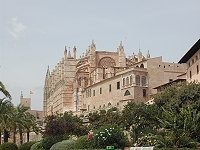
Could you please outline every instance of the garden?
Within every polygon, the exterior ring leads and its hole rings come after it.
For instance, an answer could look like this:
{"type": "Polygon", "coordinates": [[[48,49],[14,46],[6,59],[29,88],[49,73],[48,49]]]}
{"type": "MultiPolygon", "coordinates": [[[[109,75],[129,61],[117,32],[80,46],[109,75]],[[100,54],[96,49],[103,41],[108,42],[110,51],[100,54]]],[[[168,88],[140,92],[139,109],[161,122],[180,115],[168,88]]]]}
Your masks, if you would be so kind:
{"type": "Polygon", "coordinates": [[[1,82],[0,88],[5,97],[0,100],[0,133],[4,135],[4,141],[0,146],[0,150],[54,150],[93,149],[106,149],[107,146],[114,147],[114,149],[123,149],[136,146],[139,147],[148,147],[152,146],[156,149],[164,149],[162,150],[177,149],[184,150],[195,149],[199,146],[200,140],[200,84],[196,83],[182,83],[174,84],[166,88],[154,96],[154,104],[150,105],[147,105],[143,103],[135,103],[131,102],[126,105],[123,110],[119,110],[118,108],[114,107],[107,110],[101,110],[89,113],[87,117],[88,122],[83,122],[83,116],[77,116],[70,112],[66,112],[63,114],[52,115],[45,118],[45,126],[43,130],[35,121],[34,118],[26,113],[26,109],[19,105],[17,110],[14,108],[10,100],[11,97],[1,82]],[[29,132],[32,131],[42,133],[43,137],[40,141],[29,141],[24,144],[22,140],[19,145],[16,145],[14,133],[29,132]],[[13,122],[13,113],[15,113],[16,120],[13,122]],[[13,141],[8,143],[8,136],[13,141]],[[11,138],[10,135],[14,135],[11,138]]]}

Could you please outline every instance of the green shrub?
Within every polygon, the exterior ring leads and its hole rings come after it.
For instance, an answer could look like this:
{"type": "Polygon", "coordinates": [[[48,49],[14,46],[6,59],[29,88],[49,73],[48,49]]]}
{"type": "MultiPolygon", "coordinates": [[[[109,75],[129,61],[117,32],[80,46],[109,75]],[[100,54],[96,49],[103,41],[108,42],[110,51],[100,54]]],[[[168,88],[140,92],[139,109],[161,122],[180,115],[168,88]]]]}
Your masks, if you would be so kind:
{"type": "Polygon", "coordinates": [[[106,125],[97,130],[93,133],[91,143],[93,148],[106,148],[106,146],[114,146],[114,148],[121,148],[125,147],[128,143],[128,138],[124,135],[123,131],[117,126],[115,125],[106,125]]]}
{"type": "Polygon", "coordinates": [[[91,145],[89,140],[87,139],[87,135],[83,136],[81,136],[76,140],[75,145],[75,149],[88,149],[90,146],[91,145]]]}
{"type": "Polygon", "coordinates": [[[18,149],[17,145],[13,143],[7,142],[8,143],[4,143],[0,145],[0,150],[18,150],[18,149]]]}
{"type": "Polygon", "coordinates": [[[51,150],[71,150],[75,149],[75,141],[71,140],[65,140],[61,142],[59,142],[53,145],[50,149],[51,150]]]}
{"type": "Polygon", "coordinates": [[[195,150],[192,148],[154,148],[154,150],[195,150]]]}
{"type": "Polygon", "coordinates": [[[19,146],[19,150],[30,150],[32,145],[36,143],[36,141],[29,141],[31,142],[27,142],[19,146]]]}
{"type": "Polygon", "coordinates": [[[32,145],[30,150],[45,150],[42,146],[42,142],[40,141],[38,142],[36,142],[36,143],[32,145]]]}
{"type": "Polygon", "coordinates": [[[52,146],[53,145],[58,142],[59,142],[63,140],[62,137],[58,136],[54,136],[56,137],[47,137],[43,139],[42,139],[41,143],[42,141],[42,146],[45,150],[49,150],[52,146]]]}

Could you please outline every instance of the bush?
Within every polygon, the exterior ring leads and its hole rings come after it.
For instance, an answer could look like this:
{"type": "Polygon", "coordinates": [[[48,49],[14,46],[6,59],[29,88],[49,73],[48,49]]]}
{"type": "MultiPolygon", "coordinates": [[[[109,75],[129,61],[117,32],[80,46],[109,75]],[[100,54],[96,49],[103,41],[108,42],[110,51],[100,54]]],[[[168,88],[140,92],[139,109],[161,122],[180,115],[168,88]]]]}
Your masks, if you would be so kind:
{"type": "Polygon", "coordinates": [[[0,150],[18,150],[18,148],[16,144],[7,142],[8,143],[4,143],[0,145],[0,150]]]}
{"type": "Polygon", "coordinates": [[[88,149],[90,146],[91,145],[89,140],[87,139],[87,135],[83,136],[81,136],[76,140],[75,145],[75,149],[88,149]]]}
{"type": "Polygon", "coordinates": [[[41,142],[36,142],[36,143],[32,145],[30,150],[45,150],[42,146],[42,142],[40,141],[41,142]]]}
{"type": "Polygon", "coordinates": [[[122,148],[126,146],[127,146],[128,142],[128,138],[125,136],[123,132],[118,126],[114,125],[107,125],[102,127],[93,133],[91,143],[93,148],[106,148],[106,146],[114,146],[114,148],[122,148]]]}
{"type": "Polygon", "coordinates": [[[29,141],[31,142],[27,142],[19,146],[19,150],[30,150],[32,145],[36,143],[36,141],[29,141]]]}
{"type": "Polygon", "coordinates": [[[75,149],[75,141],[71,140],[65,140],[61,142],[59,142],[53,145],[50,149],[51,150],[71,150],[75,149]]]}
{"type": "Polygon", "coordinates": [[[155,150],[195,150],[192,148],[152,148],[155,150]]]}
{"type": "Polygon", "coordinates": [[[43,141],[41,141],[42,143],[41,142],[42,146],[45,150],[49,150],[52,146],[53,145],[58,142],[62,141],[63,140],[62,137],[58,136],[54,136],[56,137],[47,137],[41,140],[43,141]]]}

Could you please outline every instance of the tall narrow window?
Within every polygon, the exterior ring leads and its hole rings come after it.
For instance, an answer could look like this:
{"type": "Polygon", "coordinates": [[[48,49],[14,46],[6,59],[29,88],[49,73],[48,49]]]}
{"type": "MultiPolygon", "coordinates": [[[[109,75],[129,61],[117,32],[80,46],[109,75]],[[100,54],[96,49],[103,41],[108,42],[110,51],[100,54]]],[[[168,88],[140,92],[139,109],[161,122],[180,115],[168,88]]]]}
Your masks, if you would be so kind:
{"type": "Polygon", "coordinates": [[[130,84],[131,86],[133,82],[133,78],[131,74],[130,79],[130,84]]]}
{"type": "Polygon", "coordinates": [[[136,82],[136,85],[140,85],[140,76],[138,75],[137,74],[135,78],[136,82]]]}
{"type": "Polygon", "coordinates": [[[117,89],[120,89],[120,81],[118,81],[117,84],[117,89]]]}
{"type": "Polygon", "coordinates": [[[146,89],[143,89],[143,97],[146,97],[147,95],[146,89]]]}
{"type": "Polygon", "coordinates": [[[194,59],[192,59],[192,64],[194,64],[194,59]]]}
{"type": "Polygon", "coordinates": [[[142,86],[146,86],[146,77],[144,76],[142,76],[142,86]]]}
{"type": "Polygon", "coordinates": [[[197,74],[199,74],[199,66],[197,64],[197,74]]]}
{"type": "Polygon", "coordinates": [[[93,96],[95,96],[95,90],[93,90],[93,96]]]}
{"type": "Polygon", "coordinates": [[[125,78],[123,78],[123,88],[125,85],[125,78]]]}
{"type": "Polygon", "coordinates": [[[109,92],[111,92],[111,83],[109,86],[109,92]]]}
{"type": "Polygon", "coordinates": [[[129,77],[127,77],[126,80],[126,86],[130,85],[129,84],[129,77]]]}
{"type": "Polygon", "coordinates": [[[100,94],[102,94],[102,88],[100,88],[100,94]]]}
{"type": "Polygon", "coordinates": [[[190,70],[190,80],[192,77],[192,72],[190,70]]]}

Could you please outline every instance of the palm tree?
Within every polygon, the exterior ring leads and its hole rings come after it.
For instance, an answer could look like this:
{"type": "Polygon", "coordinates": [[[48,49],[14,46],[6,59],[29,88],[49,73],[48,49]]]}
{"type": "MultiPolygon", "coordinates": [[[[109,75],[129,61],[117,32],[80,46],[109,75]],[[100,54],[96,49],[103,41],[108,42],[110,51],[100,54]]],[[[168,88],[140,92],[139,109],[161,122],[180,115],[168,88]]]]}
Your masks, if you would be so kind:
{"type": "Polygon", "coordinates": [[[24,107],[24,106],[20,104],[20,105],[17,106],[16,109],[17,125],[18,129],[19,129],[20,139],[20,144],[23,144],[23,130],[27,121],[26,115],[26,111],[30,108],[26,107],[24,107]]]}
{"type": "Polygon", "coordinates": [[[11,95],[10,94],[6,89],[3,83],[0,81],[0,92],[4,94],[4,96],[10,99],[11,99],[11,95]]]}
{"type": "MultiPolygon", "coordinates": [[[[1,143],[1,136],[2,128],[4,131],[3,124],[5,128],[5,121],[7,120],[5,115],[5,111],[7,111],[10,109],[7,110],[6,107],[9,107],[11,105],[10,102],[9,102],[3,98],[4,99],[0,99],[0,119],[1,117],[0,122],[0,126],[1,124],[0,129],[0,145],[1,143]]],[[[0,81],[0,93],[1,93],[7,98],[11,99],[11,95],[10,94],[6,89],[3,83],[0,81]]],[[[6,137],[8,136],[4,136],[5,142],[6,141],[5,137],[6,137]]]]}
{"type": "MultiPolygon", "coordinates": [[[[4,142],[8,142],[8,139],[9,135],[8,131],[10,128],[11,117],[11,113],[13,110],[13,105],[10,100],[8,100],[4,98],[2,99],[0,99],[0,130],[4,132],[4,142]]],[[[1,142],[1,138],[0,140],[1,142]]]]}
{"type": "Polygon", "coordinates": [[[27,138],[27,142],[29,142],[30,132],[33,131],[37,134],[40,132],[40,128],[37,121],[36,120],[36,119],[33,115],[28,112],[26,112],[26,123],[24,125],[25,131],[26,129],[27,138]]]}

